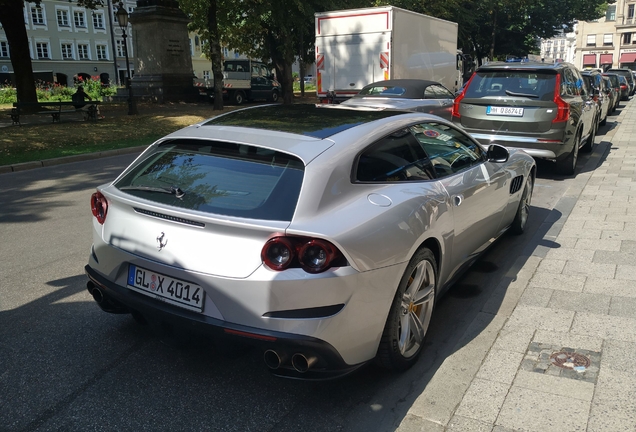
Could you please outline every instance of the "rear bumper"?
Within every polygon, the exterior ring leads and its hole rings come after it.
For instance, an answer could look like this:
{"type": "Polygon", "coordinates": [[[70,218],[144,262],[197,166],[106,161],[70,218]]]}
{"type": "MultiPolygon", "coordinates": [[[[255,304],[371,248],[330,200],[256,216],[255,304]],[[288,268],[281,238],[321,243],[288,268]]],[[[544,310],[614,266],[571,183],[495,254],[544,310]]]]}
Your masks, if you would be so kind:
{"type": "Polygon", "coordinates": [[[532,157],[551,160],[555,160],[568,152],[571,148],[556,140],[552,142],[545,142],[548,140],[542,140],[535,138],[519,136],[478,133],[474,133],[469,129],[464,129],[474,138],[483,145],[487,146],[491,144],[496,143],[508,147],[512,147],[522,149],[532,157]]]}
{"type": "Polygon", "coordinates": [[[93,295],[96,288],[108,303],[108,307],[102,307],[106,312],[125,313],[137,313],[147,319],[164,323],[210,336],[219,343],[238,343],[256,346],[264,351],[273,350],[281,356],[281,366],[271,371],[276,375],[307,380],[329,379],[345,375],[355,370],[364,364],[348,365],[332,345],[322,340],[308,336],[274,331],[235,324],[167,304],[113,283],[87,265],[85,271],[89,279],[87,289],[93,295]],[[291,359],[294,354],[301,354],[308,358],[314,358],[315,362],[308,371],[301,373],[292,366],[291,359]]]}

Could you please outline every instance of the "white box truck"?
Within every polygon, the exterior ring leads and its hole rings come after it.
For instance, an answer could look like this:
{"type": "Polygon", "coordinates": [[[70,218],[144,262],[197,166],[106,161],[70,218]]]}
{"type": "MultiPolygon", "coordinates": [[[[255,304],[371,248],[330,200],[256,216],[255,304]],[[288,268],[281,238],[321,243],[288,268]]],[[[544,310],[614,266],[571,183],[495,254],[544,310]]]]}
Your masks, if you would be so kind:
{"type": "Polygon", "coordinates": [[[316,80],[317,96],[322,100],[343,100],[357,94],[364,86],[373,82],[390,79],[407,79],[411,78],[435,80],[454,92],[461,88],[464,69],[463,57],[457,46],[458,24],[391,6],[315,13],[316,80]]]}

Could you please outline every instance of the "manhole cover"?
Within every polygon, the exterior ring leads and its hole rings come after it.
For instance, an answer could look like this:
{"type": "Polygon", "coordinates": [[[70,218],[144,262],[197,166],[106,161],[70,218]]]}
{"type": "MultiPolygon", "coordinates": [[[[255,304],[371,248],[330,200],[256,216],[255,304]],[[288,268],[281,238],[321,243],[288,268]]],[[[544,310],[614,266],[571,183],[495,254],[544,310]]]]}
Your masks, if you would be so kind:
{"type": "Polygon", "coordinates": [[[550,360],[552,364],[558,367],[565,369],[586,368],[590,366],[590,359],[583,355],[577,353],[567,352],[555,352],[550,356],[550,360]]]}

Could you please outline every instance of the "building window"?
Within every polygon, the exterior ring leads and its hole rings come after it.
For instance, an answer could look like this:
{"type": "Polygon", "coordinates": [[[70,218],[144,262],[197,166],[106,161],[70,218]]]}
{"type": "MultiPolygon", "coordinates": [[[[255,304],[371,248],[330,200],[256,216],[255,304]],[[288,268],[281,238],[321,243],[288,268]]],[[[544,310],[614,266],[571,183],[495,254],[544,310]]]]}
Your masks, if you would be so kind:
{"type": "Polygon", "coordinates": [[[9,49],[8,42],[6,41],[0,41],[0,57],[9,57],[9,49]]]}
{"type": "Polygon", "coordinates": [[[36,42],[36,48],[37,58],[40,59],[48,59],[50,58],[49,53],[49,46],[48,42],[36,42]]]}
{"type": "Polygon", "coordinates": [[[62,58],[65,60],[74,59],[73,50],[73,45],[70,43],[62,43],[61,46],[62,58]]]}
{"type": "Polygon", "coordinates": [[[74,21],[75,27],[82,28],[86,28],[85,14],[84,11],[74,11],[74,21]]]}
{"type": "Polygon", "coordinates": [[[210,71],[206,70],[204,70],[203,73],[203,79],[210,79],[210,71]]]}
{"type": "Polygon", "coordinates": [[[227,47],[223,47],[223,54],[224,58],[227,58],[229,54],[229,49],[227,47]]]}
{"type": "Polygon", "coordinates": [[[596,35],[587,35],[587,46],[596,46],[596,35]]]}
{"type": "Polygon", "coordinates": [[[616,11],[616,5],[609,5],[606,12],[606,21],[615,21],[616,11]]]}
{"type": "Polygon", "coordinates": [[[604,34],[603,39],[603,45],[605,46],[609,46],[613,45],[613,35],[611,34],[604,34]]]}
{"type": "Polygon", "coordinates": [[[89,52],[89,48],[88,44],[78,44],[78,58],[81,60],[89,60],[90,58],[89,52]]]}
{"type": "Polygon", "coordinates": [[[104,29],[104,21],[103,14],[101,13],[94,13],[93,16],[93,25],[95,29],[104,29]]]}
{"type": "Polygon", "coordinates": [[[31,7],[31,12],[32,20],[34,25],[45,25],[44,18],[44,13],[42,8],[38,6],[35,6],[31,7]]]}
{"type": "Polygon", "coordinates": [[[631,44],[631,33],[624,33],[623,36],[623,44],[628,45],[626,44],[631,44]]]}
{"type": "Polygon", "coordinates": [[[69,27],[69,20],[68,11],[66,10],[59,9],[55,12],[57,12],[57,18],[58,26],[63,27],[69,27]]]}
{"type": "Polygon", "coordinates": [[[97,59],[100,60],[108,60],[107,46],[103,44],[98,44],[96,45],[96,49],[97,59]]]}
{"type": "Polygon", "coordinates": [[[627,18],[630,19],[630,20],[634,18],[634,14],[635,6],[634,4],[630,4],[628,5],[627,18]]]}
{"type": "Polygon", "coordinates": [[[116,53],[117,57],[125,57],[124,45],[123,40],[117,40],[116,43],[116,53]]]}

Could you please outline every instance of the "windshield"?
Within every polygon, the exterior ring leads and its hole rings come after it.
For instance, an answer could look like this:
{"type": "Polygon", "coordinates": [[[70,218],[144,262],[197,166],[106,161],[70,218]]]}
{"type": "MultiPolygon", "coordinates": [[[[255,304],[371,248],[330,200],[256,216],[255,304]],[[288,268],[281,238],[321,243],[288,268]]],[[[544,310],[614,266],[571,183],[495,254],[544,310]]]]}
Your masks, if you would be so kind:
{"type": "Polygon", "coordinates": [[[465,98],[474,98],[508,96],[525,96],[544,101],[553,101],[555,85],[555,74],[541,73],[534,71],[513,71],[509,70],[493,71],[485,70],[476,72],[465,93],[465,98]]]}
{"type": "Polygon", "coordinates": [[[115,184],[116,188],[134,196],[172,206],[215,214],[265,220],[275,220],[290,221],[294,213],[303,179],[304,165],[300,160],[290,155],[272,150],[242,144],[218,142],[205,140],[175,140],[160,144],[156,149],[115,184]]]}

